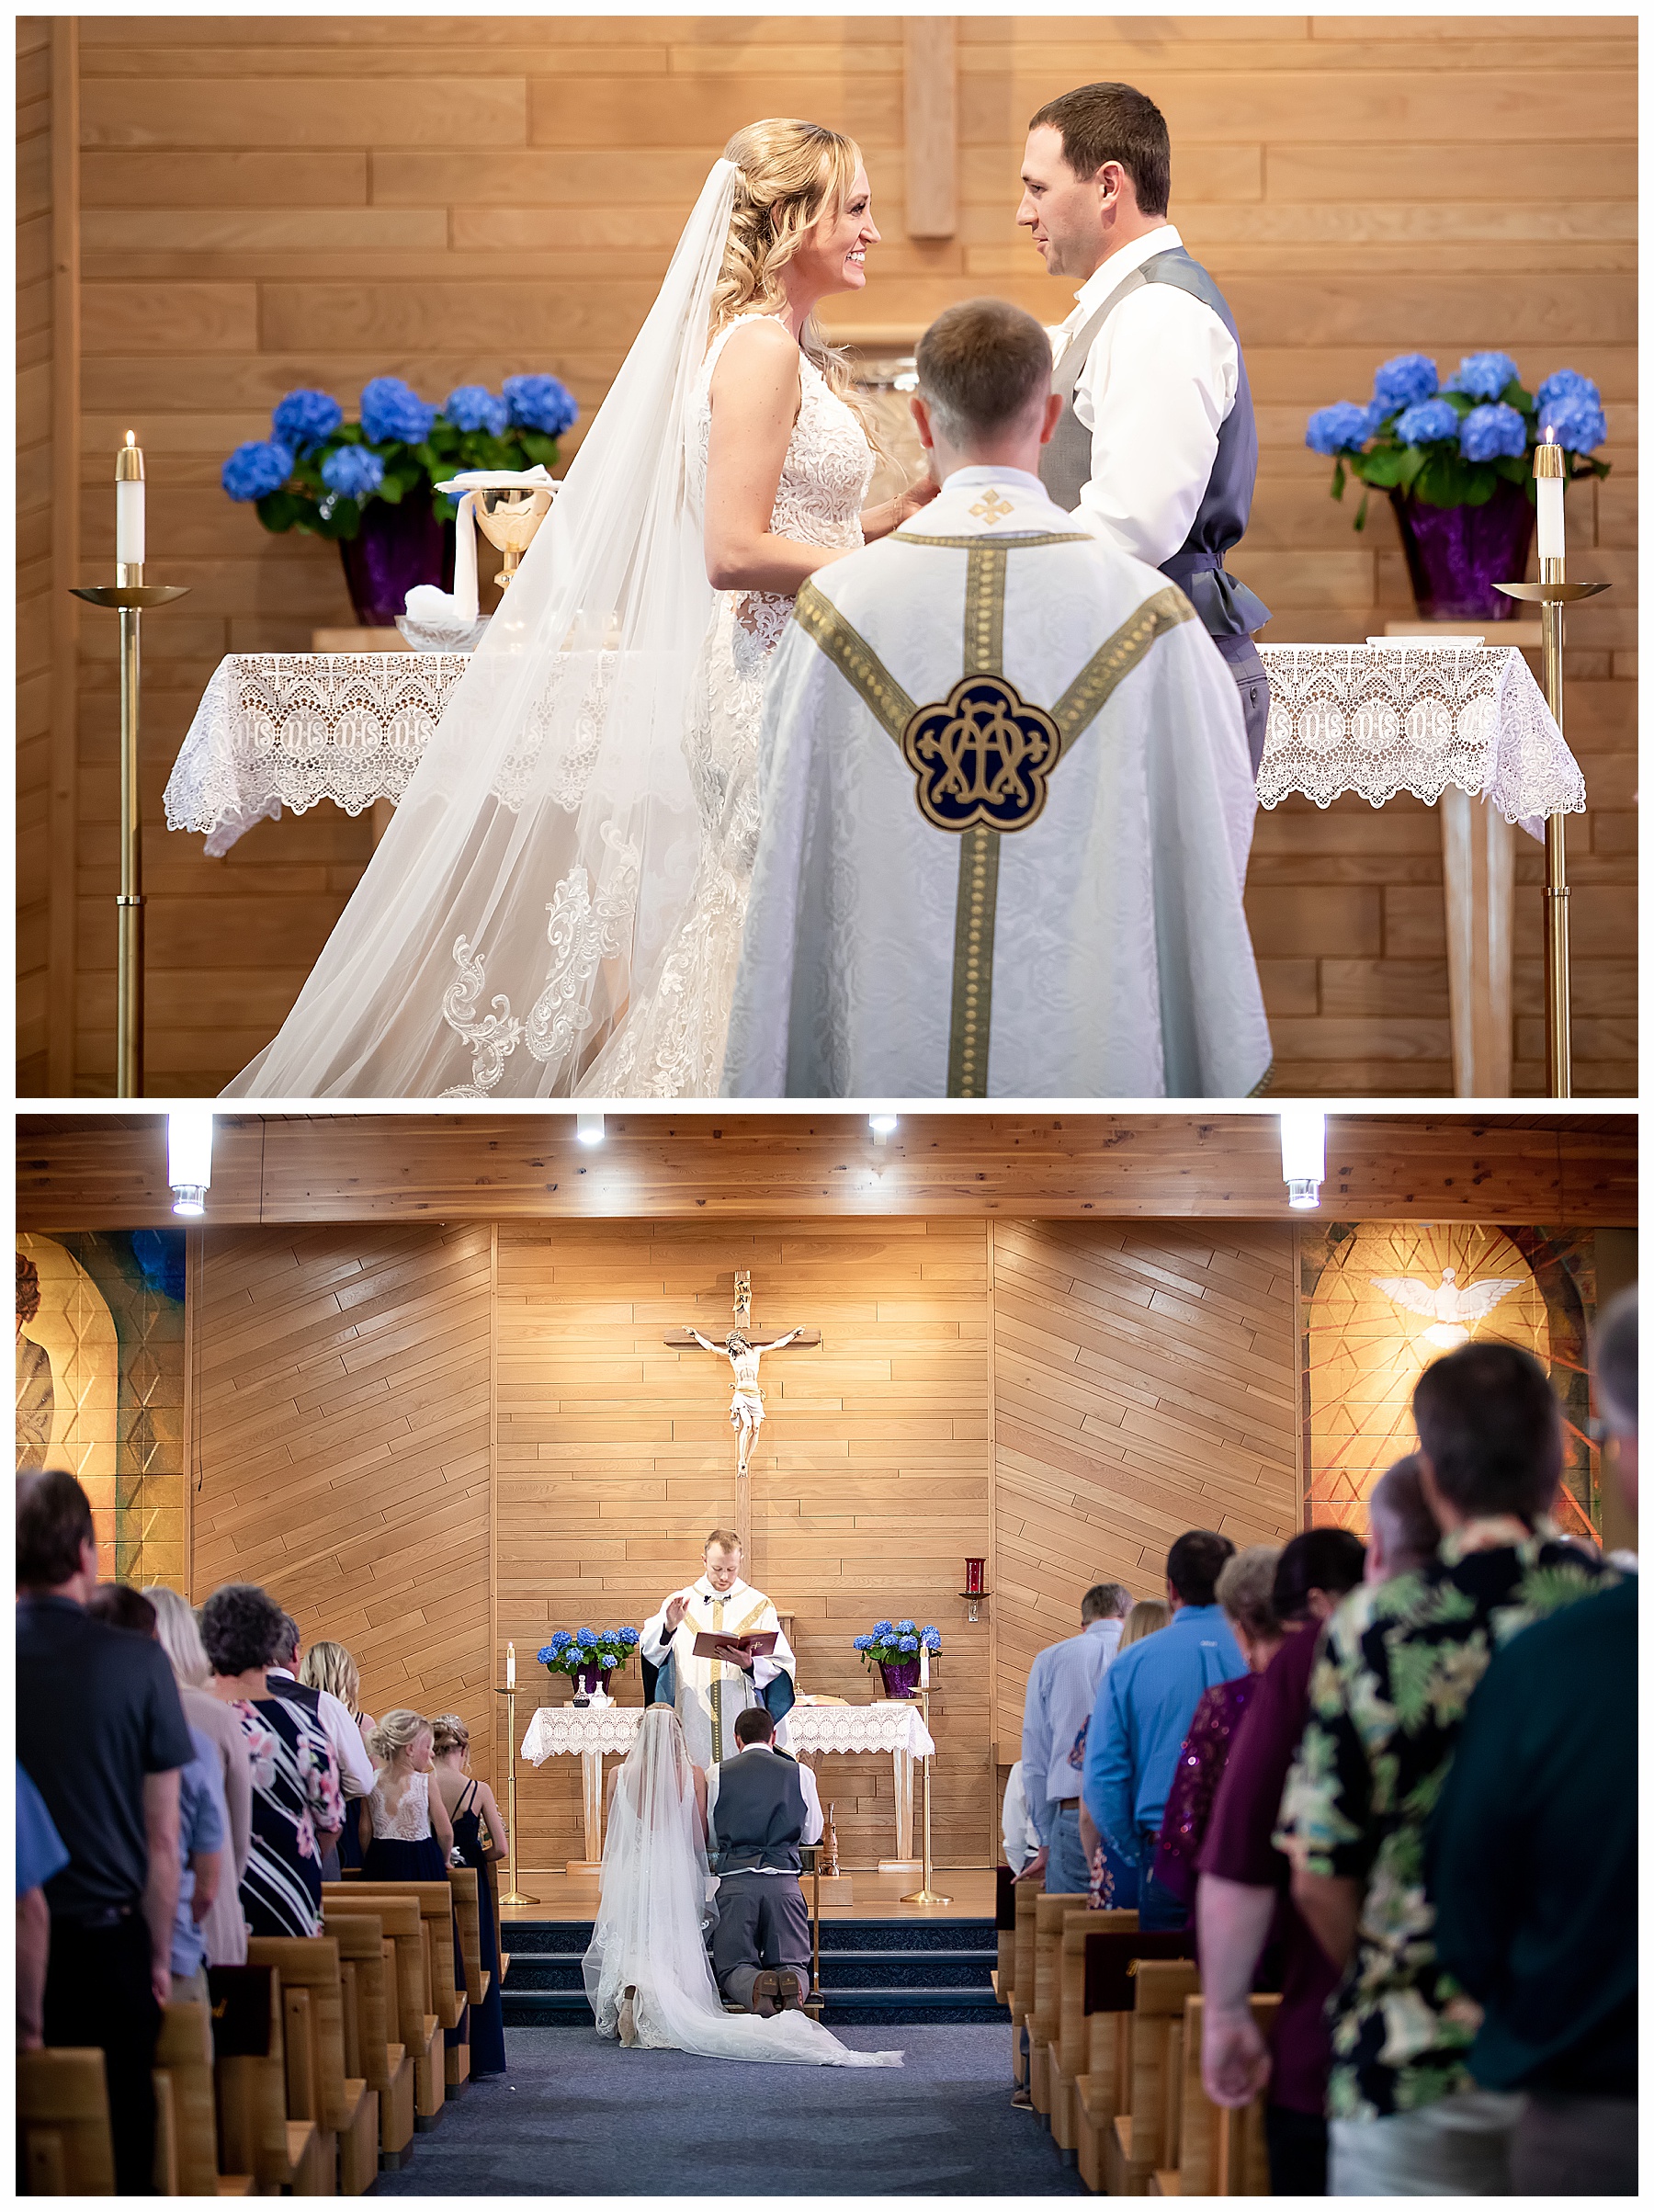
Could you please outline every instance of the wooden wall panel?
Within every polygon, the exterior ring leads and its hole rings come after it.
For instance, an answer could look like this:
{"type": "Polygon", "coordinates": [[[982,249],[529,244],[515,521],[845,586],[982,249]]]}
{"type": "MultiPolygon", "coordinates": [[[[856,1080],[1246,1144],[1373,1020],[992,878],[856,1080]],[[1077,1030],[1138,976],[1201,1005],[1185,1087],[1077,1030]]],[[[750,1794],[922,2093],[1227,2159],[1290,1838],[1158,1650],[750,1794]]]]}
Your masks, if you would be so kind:
{"type": "Polygon", "coordinates": [[[993,1231],[996,1669],[994,1724],[1002,1767],[1017,1756],[1027,1671],[1038,1649],[1078,1632],[1080,1598],[1093,1582],[1117,1580],[1139,1597],[1162,1595],[1166,1548],[1187,1527],[1212,1527],[1243,1546],[1286,1540],[1299,1525],[1292,1229],[1226,1227],[1214,1236],[1175,1222],[1129,1228],[1049,1221],[996,1224],[993,1231]]]}
{"type": "MultiPolygon", "coordinates": [[[[670,1590],[695,1578],[706,1531],[733,1514],[735,1456],[727,1365],[704,1353],[667,1350],[663,1332],[690,1321],[710,1334],[729,1326],[736,1268],[752,1269],[756,1327],[819,1326],[823,1344],[771,1354],[761,1369],[769,1412],[753,1458],[752,1580],[793,1616],[801,1687],[862,1701],[877,1693],[849,1641],[884,1614],[936,1622],[945,1639],[932,1713],[940,1750],[934,1796],[938,1861],[982,1864],[991,1786],[988,1719],[989,1624],[967,1627],[958,1597],[965,1555],[988,1550],[987,1231],[981,1223],[909,1220],[897,1223],[501,1225],[499,1249],[498,1634],[513,1638],[548,1703],[572,1694],[532,1663],[552,1628],[642,1622],[670,1590]]],[[[844,1863],[867,1866],[893,1851],[891,1761],[833,1756],[818,1769],[823,1798],[834,1801],[844,1863]]],[[[518,1785],[523,1863],[546,1867],[580,1855],[577,1763],[559,1758],[518,1785]]],[[[615,1683],[623,1702],[641,1700],[635,1662],[615,1683]]]]}
{"type": "Polygon", "coordinates": [[[396,1706],[459,1713],[470,1728],[478,1771],[492,1768],[494,1700],[489,1669],[491,1230],[483,1223],[448,1229],[405,1225],[296,1231],[208,1230],[200,1302],[193,1325],[197,1469],[190,1593],[197,1604],[228,1580],[262,1582],[298,1620],[306,1643],[331,1638],[350,1649],[361,1668],[363,1706],[377,1716],[396,1706]]]}
{"type": "MultiPolygon", "coordinates": [[[[1235,567],[1274,610],[1274,640],[1358,639],[1410,607],[1399,543],[1383,502],[1359,538],[1301,437],[1310,406],[1366,392],[1376,362],[1398,350],[1512,349],[1531,384],[1565,361],[1599,379],[1608,405],[1613,477],[1570,495],[1570,546],[1614,590],[1570,618],[1569,733],[1585,766],[1592,811],[1570,822],[1579,1093],[1627,1095],[1635,1089],[1636,40],[1626,17],[1410,18],[1403,51],[1388,20],[1316,17],[963,17],[957,21],[958,214],[952,238],[906,236],[901,17],[422,17],[416,42],[391,17],[101,17],[83,19],[85,251],[89,339],[83,382],[87,557],[113,557],[108,454],[130,424],[150,453],[152,567],[196,596],[149,625],[145,782],[152,942],[152,1088],[213,1091],[272,1033],[367,861],[370,828],[329,811],[255,829],[221,861],[160,829],[162,784],[198,698],[226,648],[300,650],[314,626],[350,618],[336,554],[314,540],[268,538],[217,488],[221,459],[294,382],[322,382],[350,400],[368,374],[396,371],[438,398],[459,381],[548,366],[570,380],[589,420],[640,319],[708,162],[738,120],[801,110],[862,134],[883,233],[864,293],[827,310],[840,335],[905,343],[944,304],[991,289],[1058,321],[1071,303],[1014,225],[1025,120],[1050,94],[1098,76],[1129,79],[1161,102],[1174,138],[1173,219],[1227,289],[1245,342],[1263,440],[1258,501],[1235,567]]],[[[1408,1095],[1450,1090],[1438,829],[1423,807],[1342,801],[1323,813],[1297,801],[1259,821],[1249,897],[1284,1091],[1408,1095]]],[[[84,943],[75,997],[75,1089],[108,1092],[112,1073],[115,652],[111,624],[84,626],[80,865],[84,943]]],[[[1517,936],[1517,1086],[1541,1086],[1539,853],[1523,841],[1517,936]]]]}

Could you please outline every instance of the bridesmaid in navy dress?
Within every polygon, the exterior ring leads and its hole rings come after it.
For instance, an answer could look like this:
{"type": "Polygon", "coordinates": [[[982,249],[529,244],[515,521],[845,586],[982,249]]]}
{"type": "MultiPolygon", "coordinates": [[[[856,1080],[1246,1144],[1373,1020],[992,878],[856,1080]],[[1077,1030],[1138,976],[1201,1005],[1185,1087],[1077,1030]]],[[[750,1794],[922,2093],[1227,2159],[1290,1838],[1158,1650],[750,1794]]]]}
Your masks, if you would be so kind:
{"type": "Polygon", "coordinates": [[[473,2078],[506,2070],[493,1863],[505,1859],[507,1848],[506,1829],[489,1787],[469,1774],[469,1731],[459,1716],[437,1715],[435,1723],[435,1783],[452,1822],[456,1846],[463,1861],[478,1872],[481,1964],[491,1979],[485,2000],[470,2011],[471,2070],[473,2078]]]}
{"type": "Polygon", "coordinates": [[[361,1802],[364,1826],[363,1877],[375,1881],[444,1881],[454,1842],[452,1827],[439,1793],[429,1789],[433,1758],[433,1727],[427,1719],[410,1710],[398,1708],[385,1715],[368,1740],[369,1752],[380,1764],[372,1792],[361,1802]]]}

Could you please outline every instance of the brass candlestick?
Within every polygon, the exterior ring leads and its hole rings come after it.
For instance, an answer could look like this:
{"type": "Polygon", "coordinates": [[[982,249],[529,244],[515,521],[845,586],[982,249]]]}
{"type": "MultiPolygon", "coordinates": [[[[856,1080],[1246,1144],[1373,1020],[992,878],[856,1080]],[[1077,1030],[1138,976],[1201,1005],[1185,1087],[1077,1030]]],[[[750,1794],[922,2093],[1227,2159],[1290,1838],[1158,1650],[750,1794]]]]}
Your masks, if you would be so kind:
{"type": "Polygon", "coordinates": [[[500,1899],[502,1905],[526,1905],[540,1901],[538,1898],[520,1892],[517,1884],[517,1853],[516,1743],[515,1727],[515,1691],[514,1685],[496,1692],[506,1699],[508,1828],[509,1832],[508,1869],[509,1889],[500,1899]]]}
{"type": "MultiPolygon", "coordinates": [[[[1545,965],[1547,1095],[1560,1098],[1571,1097],[1571,1002],[1565,815],[1556,812],[1546,819],[1545,965]]],[[[1541,605],[1543,683],[1547,705],[1559,732],[1563,726],[1563,607],[1595,595],[1610,587],[1604,583],[1568,583],[1565,556],[1544,556],[1539,562],[1540,580],[1535,584],[1501,584],[1496,587],[1507,596],[1541,605]]],[[[1546,441],[1535,448],[1535,477],[1561,479],[1564,469],[1561,448],[1546,441]]]]}
{"type": "MultiPolygon", "coordinates": [[[[904,1894],[899,1901],[934,1905],[952,1902],[951,1897],[935,1892],[932,1887],[933,1866],[932,1837],[931,1771],[934,1751],[923,1759],[923,1800],[922,1884],[918,1891],[904,1894]]],[[[930,1688],[926,1684],[920,1691],[923,1720],[928,1735],[930,1722],[929,1707],[930,1688]]]]}
{"type": "Polygon", "coordinates": [[[139,762],[141,673],[140,623],[142,610],[160,607],[186,595],[188,587],[143,585],[142,562],[119,562],[116,586],[73,587],[74,595],[91,604],[118,611],[119,622],[120,795],[119,888],[118,897],[117,984],[117,1096],[136,1097],[143,1094],[143,896],[142,887],[142,820],[139,762]]]}

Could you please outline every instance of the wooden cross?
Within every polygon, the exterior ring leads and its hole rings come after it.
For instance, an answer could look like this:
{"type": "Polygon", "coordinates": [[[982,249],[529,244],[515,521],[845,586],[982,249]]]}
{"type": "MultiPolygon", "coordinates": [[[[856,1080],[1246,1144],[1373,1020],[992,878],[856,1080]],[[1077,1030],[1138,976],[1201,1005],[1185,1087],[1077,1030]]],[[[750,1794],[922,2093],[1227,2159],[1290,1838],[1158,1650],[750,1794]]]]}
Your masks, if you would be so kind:
{"type": "Polygon", "coordinates": [[[757,1378],[761,1356],[793,1344],[818,1345],[822,1342],[819,1329],[795,1328],[766,1337],[758,1334],[751,1321],[751,1271],[735,1274],[734,1326],[721,1344],[689,1327],[667,1333],[663,1341],[671,1348],[699,1348],[730,1360],[734,1382],[729,1416],[736,1431],[738,1447],[735,1527],[745,1565],[751,1559],[750,1458],[765,1413],[757,1378]]]}

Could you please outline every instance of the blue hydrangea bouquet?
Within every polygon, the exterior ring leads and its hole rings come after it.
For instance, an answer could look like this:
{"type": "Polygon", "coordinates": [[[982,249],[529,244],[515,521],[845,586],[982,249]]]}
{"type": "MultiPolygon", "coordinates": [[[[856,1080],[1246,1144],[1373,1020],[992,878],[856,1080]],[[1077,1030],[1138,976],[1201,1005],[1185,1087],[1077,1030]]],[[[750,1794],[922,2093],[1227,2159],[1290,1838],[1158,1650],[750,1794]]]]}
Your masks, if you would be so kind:
{"type": "Polygon", "coordinates": [[[606,1680],[607,1675],[624,1665],[640,1639],[637,1629],[628,1627],[595,1630],[586,1627],[572,1632],[560,1628],[536,1656],[550,1673],[563,1673],[592,1684],[606,1680]]]}
{"type": "Polygon", "coordinates": [[[941,1650],[940,1633],[933,1624],[920,1629],[912,1619],[895,1621],[880,1620],[869,1633],[853,1638],[853,1647],[861,1656],[865,1666],[880,1670],[888,1696],[911,1697],[915,1694],[921,1649],[937,1655],[941,1650]]]}
{"type": "Polygon", "coordinates": [[[425,403],[403,379],[376,376],[362,388],[357,422],[346,422],[340,403],[325,391],[301,388],[288,393],[273,410],[271,437],[239,445],[222,465],[221,482],[232,500],[253,503],[265,527],[278,533],[294,529],[345,542],[358,536],[365,509],[379,502],[393,507],[425,492],[437,522],[452,520],[458,503],[434,487],[463,470],[520,471],[558,461],[558,439],[576,421],[577,405],[560,380],[547,373],[506,377],[497,396],[482,385],[461,385],[439,407],[425,403]]]}
{"type": "MultiPolygon", "coordinates": [[[[1565,450],[1565,474],[1605,476],[1611,464],[1590,458],[1607,434],[1599,389],[1591,380],[1569,369],[1554,371],[1532,396],[1520,382],[1516,363],[1501,351],[1467,355],[1444,385],[1434,361],[1423,354],[1399,355],[1378,368],[1368,404],[1340,402],[1314,412],[1308,418],[1305,442],[1315,452],[1335,459],[1331,495],[1341,500],[1350,474],[1367,486],[1411,493],[1423,504],[1443,508],[1485,505],[1502,481],[1522,486],[1533,500],[1533,448],[1550,435],[1565,450]]],[[[1356,529],[1365,527],[1365,494],[1354,519],[1356,529]]]]}

